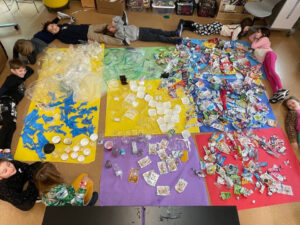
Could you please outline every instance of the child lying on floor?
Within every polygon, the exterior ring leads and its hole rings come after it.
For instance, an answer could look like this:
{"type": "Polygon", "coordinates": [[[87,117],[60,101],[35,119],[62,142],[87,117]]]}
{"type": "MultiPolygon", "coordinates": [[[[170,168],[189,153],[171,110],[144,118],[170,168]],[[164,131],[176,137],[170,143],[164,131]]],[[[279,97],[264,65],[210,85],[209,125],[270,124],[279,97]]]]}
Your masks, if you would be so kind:
{"type": "Polygon", "coordinates": [[[277,55],[276,54],[271,48],[271,43],[269,38],[270,34],[270,30],[266,28],[260,28],[255,33],[250,36],[249,35],[249,40],[252,42],[251,47],[254,51],[254,55],[257,61],[258,61],[263,64],[265,73],[266,73],[267,79],[269,80],[273,93],[273,97],[269,99],[270,103],[274,104],[285,99],[288,95],[289,94],[289,90],[283,88],[281,80],[275,69],[275,64],[277,59],[277,55]]]}
{"type": "Polygon", "coordinates": [[[14,132],[16,128],[16,118],[17,114],[16,109],[17,104],[23,99],[25,92],[25,80],[31,76],[34,72],[29,66],[25,66],[23,62],[18,59],[14,59],[9,61],[10,69],[11,73],[6,79],[0,89],[0,126],[1,124],[0,133],[0,153],[6,153],[6,154],[10,153],[10,148],[14,132]]]}
{"type": "Polygon", "coordinates": [[[288,138],[293,149],[296,150],[299,148],[300,140],[300,100],[293,96],[291,96],[284,100],[283,105],[289,110],[285,120],[285,127],[288,138]]]}
{"type": "Polygon", "coordinates": [[[124,12],[123,17],[125,19],[122,19],[118,16],[114,17],[111,24],[107,25],[106,30],[106,34],[107,34],[126,42],[127,45],[130,45],[130,42],[138,40],[142,41],[155,42],[162,42],[166,43],[179,44],[182,42],[181,35],[182,29],[178,29],[175,31],[164,31],[160,29],[149,28],[143,27],[137,27],[134,25],[128,25],[127,22],[128,20],[125,13],[124,12]]]}
{"type": "Polygon", "coordinates": [[[30,165],[29,164],[14,160],[10,161],[6,159],[0,159],[0,200],[6,201],[10,203],[19,209],[25,211],[29,210],[34,206],[36,201],[38,197],[38,191],[32,180],[33,175],[40,164],[40,162],[36,162],[30,165]],[[25,186],[26,182],[29,185],[25,186]]]}

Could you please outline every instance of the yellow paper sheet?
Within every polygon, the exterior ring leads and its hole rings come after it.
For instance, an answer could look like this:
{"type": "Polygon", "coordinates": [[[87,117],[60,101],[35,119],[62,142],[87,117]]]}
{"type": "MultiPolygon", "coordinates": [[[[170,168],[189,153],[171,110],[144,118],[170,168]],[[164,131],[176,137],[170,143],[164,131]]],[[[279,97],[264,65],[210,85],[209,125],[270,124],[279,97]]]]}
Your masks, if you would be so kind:
{"type": "MultiPolygon", "coordinates": [[[[136,96],[137,92],[131,91],[129,85],[122,85],[118,80],[111,80],[108,85],[106,115],[105,136],[119,136],[128,135],[149,134],[162,134],[157,122],[158,117],[164,115],[158,115],[150,117],[147,110],[151,108],[145,100],[143,99],[136,98],[137,106],[135,107],[123,100],[130,94],[134,94],[136,96]],[[127,111],[137,112],[137,113],[134,119],[130,119],[125,116],[127,111]]],[[[190,109],[194,105],[184,105],[181,100],[181,98],[186,97],[182,89],[177,89],[177,94],[180,98],[171,98],[168,93],[164,88],[158,90],[160,80],[154,80],[150,81],[145,81],[144,87],[146,88],[145,93],[147,93],[159,102],[165,102],[170,101],[172,110],[176,104],[181,105],[180,122],[175,124],[175,132],[179,133],[184,130],[185,126],[197,123],[196,118],[192,118],[186,125],[186,111],[190,109]]],[[[199,133],[199,127],[192,127],[187,130],[193,133],[199,133]]]]}
{"type": "MultiPolygon", "coordinates": [[[[73,148],[75,145],[80,146],[79,155],[84,155],[82,151],[88,147],[91,151],[90,155],[85,156],[85,160],[80,163],[89,163],[95,161],[96,147],[96,143],[91,141],[87,136],[82,134],[73,138],[70,132],[71,130],[64,124],[61,129],[67,133],[67,135],[57,134],[54,132],[45,132],[43,133],[47,140],[51,142],[53,136],[58,136],[62,139],[60,143],[55,145],[55,149],[54,153],[46,155],[46,161],[56,162],[79,163],[78,159],[72,159],[70,154],[74,151],[68,154],[68,160],[61,160],[60,156],[64,153],[66,148],[69,147],[73,148]],[[83,148],[80,144],[80,140],[87,137],[90,141],[88,145],[83,148]],[[63,144],[63,139],[67,137],[72,138],[72,144],[70,145],[63,144]]],[[[32,112],[32,110],[37,109],[39,115],[45,115],[50,117],[54,117],[54,120],[49,123],[45,124],[42,118],[38,119],[36,123],[42,123],[45,130],[50,126],[63,124],[63,123],[60,119],[60,111],[59,107],[48,109],[37,107],[40,102],[33,101],[36,99],[43,99],[43,102],[49,103],[47,94],[48,90],[38,90],[40,86],[37,86],[33,94],[31,103],[29,107],[28,113],[32,112]]],[[[58,66],[53,59],[46,54],[38,80],[48,78],[54,74],[61,73],[63,74],[66,65],[62,62],[58,66]]],[[[41,161],[35,151],[24,147],[22,137],[20,137],[14,157],[16,160],[27,161],[41,161]]],[[[98,127],[100,104],[100,98],[88,103],[84,108],[98,107],[96,111],[93,111],[88,117],[89,119],[93,115],[92,124],[95,128],[94,133],[98,134],[98,127]]],[[[101,70],[98,69],[102,67],[102,62],[91,58],[92,71],[100,76],[102,76],[101,70]]],[[[67,49],[48,49],[47,54],[55,54],[59,55],[69,50],[67,49]]],[[[55,92],[56,97],[61,96],[60,88],[59,86],[55,92]]],[[[104,45],[101,45],[102,50],[102,55],[97,58],[102,60],[103,58],[104,45]]],[[[78,102],[72,107],[77,108],[82,102],[78,102]]],[[[75,113],[70,113],[70,116],[76,115],[76,111],[75,113]]],[[[78,127],[82,127],[82,124],[77,124],[78,127]]],[[[37,141],[37,137],[35,136],[34,140],[37,141]]]]}

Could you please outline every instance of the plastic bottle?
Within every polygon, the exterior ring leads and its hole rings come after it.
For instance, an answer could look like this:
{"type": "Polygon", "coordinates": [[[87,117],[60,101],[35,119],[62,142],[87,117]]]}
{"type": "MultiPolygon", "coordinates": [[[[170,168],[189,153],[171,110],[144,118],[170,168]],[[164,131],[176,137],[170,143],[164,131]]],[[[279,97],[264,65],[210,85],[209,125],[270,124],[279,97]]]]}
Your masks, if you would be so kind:
{"type": "Polygon", "coordinates": [[[120,176],[118,177],[122,178],[123,172],[117,164],[115,164],[117,163],[113,164],[113,168],[116,176],[120,176]]]}

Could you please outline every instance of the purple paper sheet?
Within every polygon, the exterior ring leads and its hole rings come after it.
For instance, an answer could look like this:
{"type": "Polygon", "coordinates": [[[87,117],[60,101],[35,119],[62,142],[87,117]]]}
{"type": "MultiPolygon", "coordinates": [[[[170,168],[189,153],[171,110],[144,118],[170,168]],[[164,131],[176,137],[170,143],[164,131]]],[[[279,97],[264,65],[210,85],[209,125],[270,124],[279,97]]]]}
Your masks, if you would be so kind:
{"type": "MultiPolygon", "coordinates": [[[[192,139],[190,139],[191,145],[191,150],[189,153],[189,159],[186,163],[179,163],[177,171],[166,174],[160,175],[155,187],[148,185],[143,178],[143,173],[153,169],[158,174],[160,174],[157,166],[157,162],[161,161],[157,155],[149,155],[148,150],[148,144],[137,142],[138,149],[142,148],[144,152],[143,156],[139,157],[131,153],[131,141],[127,144],[123,144],[120,138],[112,138],[115,146],[119,148],[126,148],[126,155],[124,156],[113,157],[111,153],[112,152],[104,151],[100,190],[100,201],[99,205],[106,206],[184,206],[209,205],[208,201],[207,194],[203,178],[196,177],[191,168],[199,169],[199,159],[196,147],[192,139]],[[106,160],[109,160],[113,163],[117,163],[119,167],[123,170],[123,175],[122,179],[114,175],[114,170],[105,168],[105,164],[106,160]],[[128,182],[129,173],[131,168],[139,168],[140,170],[139,179],[137,183],[128,182]],[[156,186],[170,186],[170,196],[156,196],[156,186]],[[176,184],[181,177],[189,183],[183,192],[179,194],[175,189],[176,184]],[[148,154],[152,162],[151,164],[141,169],[136,161],[146,156],[148,154]]],[[[175,135],[169,139],[165,136],[153,136],[149,143],[157,143],[166,138],[169,142],[169,145],[166,151],[168,155],[173,150],[182,150],[187,148],[183,141],[177,139],[182,139],[182,135],[175,135]]],[[[130,140],[134,139],[132,136],[130,140]]]]}

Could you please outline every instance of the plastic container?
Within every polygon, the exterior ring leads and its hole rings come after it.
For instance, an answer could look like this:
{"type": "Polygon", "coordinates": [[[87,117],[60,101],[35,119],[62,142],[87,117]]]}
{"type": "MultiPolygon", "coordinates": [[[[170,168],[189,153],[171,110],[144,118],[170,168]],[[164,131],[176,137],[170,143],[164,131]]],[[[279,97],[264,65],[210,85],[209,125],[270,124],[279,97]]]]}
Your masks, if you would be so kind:
{"type": "Polygon", "coordinates": [[[146,0],[127,0],[126,3],[127,1],[126,5],[128,10],[132,11],[136,11],[141,12],[146,11],[146,9],[150,7],[150,1],[146,0]]]}
{"type": "Polygon", "coordinates": [[[174,12],[175,6],[176,5],[170,6],[158,6],[153,3],[152,6],[152,12],[158,14],[172,14],[174,12]]]}
{"type": "Polygon", "coordinates": [[[155,4],[157,6],[171,6],[175,5],[174,1],[172,0],[153,0],[153,4],[155,4]]]}
{"type": "Polygon", "coordinates": [[[194,6],[193,1],[188,2],[188,1],[186,2],[178,2],[176,3],[177,7],[176,10],[176,14],[181,15],[193,15],[194,10],[194,6]]]}

